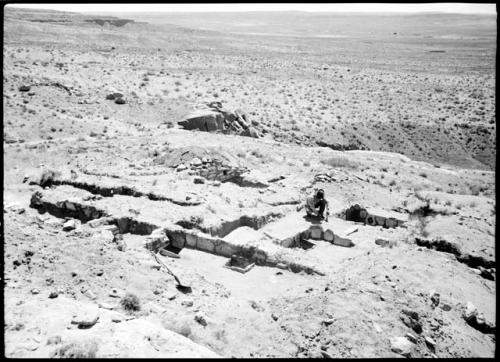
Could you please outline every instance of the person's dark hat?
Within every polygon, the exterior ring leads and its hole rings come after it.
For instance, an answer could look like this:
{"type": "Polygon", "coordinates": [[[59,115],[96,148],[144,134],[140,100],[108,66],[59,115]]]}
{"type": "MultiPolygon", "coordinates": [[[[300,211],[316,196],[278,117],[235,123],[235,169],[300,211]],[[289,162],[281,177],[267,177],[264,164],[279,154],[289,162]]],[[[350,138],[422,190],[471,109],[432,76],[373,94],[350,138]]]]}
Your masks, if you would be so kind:
{"type": "Polygon", "coordinates": [[[318,198],[323,199],[324,197],[324,191],[325,190],[322,189],[318,190],[316,195],[318,198]]]}

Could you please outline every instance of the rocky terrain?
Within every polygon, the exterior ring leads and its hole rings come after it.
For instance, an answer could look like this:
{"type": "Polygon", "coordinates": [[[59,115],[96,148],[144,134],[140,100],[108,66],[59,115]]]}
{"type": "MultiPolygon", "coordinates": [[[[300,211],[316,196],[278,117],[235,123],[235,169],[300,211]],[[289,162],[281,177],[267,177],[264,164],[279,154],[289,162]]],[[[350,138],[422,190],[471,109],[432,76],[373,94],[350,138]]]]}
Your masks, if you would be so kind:
{"type": "Polygon", "coordinates": [[[204,29],[196,28],[196,18],[127,16],[116,17],[5,8],[3,100],[4,120],[4,260],[5,356],[12,357],[494,357],[496,340],[495,185],[496,126],[495,121],[495,17],[432,15],[420,26],[421,17],[394,18],[391,29],[377,16],[366,17],[366,31],[343,24],[360,20],[347,14],[333,22],[318,15],[316,26],[293,13],[278,19],[262,14],[259,32],[256,13],[230,21],[222,14],[208,16],[204,29]],[[318,188],[324,189],[330,208],[329,220],[318,223],[304,218],[303,201],[318,188]]]}

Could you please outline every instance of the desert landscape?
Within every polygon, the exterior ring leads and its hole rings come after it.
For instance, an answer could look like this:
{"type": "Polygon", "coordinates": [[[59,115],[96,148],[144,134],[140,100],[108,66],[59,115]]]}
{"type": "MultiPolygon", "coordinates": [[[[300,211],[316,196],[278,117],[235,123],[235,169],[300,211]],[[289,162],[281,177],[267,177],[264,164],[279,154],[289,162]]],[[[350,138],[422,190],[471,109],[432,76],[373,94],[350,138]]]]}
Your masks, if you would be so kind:
{"type": "Polygon", "coordinates": [[[496,15],[439,14],[348,14],[295,12],[90,14],[16,8],[4,6],[3,103],[4,355],[9,358],[30,357],[227,358],[494,357],[496,353],[495,173],[496,163],[496,15]],[[325,190],[330,216],[324,221],[305,219],[304,203],[318,189],[325,190]]]}

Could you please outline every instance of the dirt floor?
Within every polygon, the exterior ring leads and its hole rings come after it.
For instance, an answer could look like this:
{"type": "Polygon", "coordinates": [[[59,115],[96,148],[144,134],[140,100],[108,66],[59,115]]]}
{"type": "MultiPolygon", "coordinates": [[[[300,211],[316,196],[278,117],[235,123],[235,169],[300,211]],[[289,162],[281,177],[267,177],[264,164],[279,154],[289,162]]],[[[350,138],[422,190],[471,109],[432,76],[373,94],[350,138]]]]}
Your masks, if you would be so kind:
{"type": "MultiPolygon", "coordinates": [[[[489,19],[477,19],[483,32],[476,44],[486,55],[463,59],[457,55],[462,47],[470,52],[473,40],[438,38],[423,44],[415,34],[399,40],[378,34],[356,38],[359,47],[327,62],[330,53],[347,45],[330,37],[323,52],[317,40],[253,34],[235,34],[235,29],[189,29],[181,16],[176,25],[130,22],[124,25],[112,18],[102,26],[88,15],[6,9],[4,39],[4,187],[3,191],[5,356],[14,357],[494,357],[496,344],[495,187],[495,138],[494,45],[489,44],[489,19]],[[228,110],[242,109],[260,137],[186,130],[176,124],[203,102],[220,100],[228,110]],[[305,198],[324,188],[330,211],[329,220],[320,222],[304,218],[305,198]],[[409,53],[398,58],[378,52],[363,64],[353,63],[368,41],[384,45],[393,55],[406,46],[409,53]],[[414,51],[443,48],[455,71],[444,70],[429,56],[411,57],[414,51]],[[346,209],[358,203],[374,219],[347,220],[346,209]],[[251,269],[243,273],[227,267],[234,254],[245,258],[251,269]],[[406,55],[420,68],[386,66],[403,61],[406,55]],[[124,105],[105,98],[114,91],[123,93],[124,105]],[[335,234],[332,242],[327,241],[327,229],[335,234]],[[387,227],[389,218],[397,227],[387,227]],[[192,290],[176,287],[179,282],[192,290]]],[[[434,33],[442,37],[444,29],[437,27],[434,33]]]]}

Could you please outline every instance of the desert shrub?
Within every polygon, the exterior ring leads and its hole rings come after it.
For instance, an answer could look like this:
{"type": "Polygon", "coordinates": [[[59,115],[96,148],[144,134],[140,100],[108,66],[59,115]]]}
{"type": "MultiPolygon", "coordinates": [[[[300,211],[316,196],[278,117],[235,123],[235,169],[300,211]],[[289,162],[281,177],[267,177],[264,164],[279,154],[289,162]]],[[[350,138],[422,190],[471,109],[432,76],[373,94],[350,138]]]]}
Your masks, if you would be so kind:
{"type": "Polygon", "coordinates": [[[357,169],[360,165],[356,162],[351,160],[345,156],[335,156],[328,159],[321,160],[320,162],[325,165],[336,168],[340,168],[343,167],[357,169]]]}
{"type": "Polygon", "coordinates": [[[262,158],[264,155],[258,150],[253,150],[252,152],[251,150],[251,155],[255,156],[257,158],[262,158]]]}
{"type": "Polygon", "coordinates": [[[474,185],[470,186],[470,194],[476,196],[478,196],[481,191],[483,191],[483,188],[481,186],[477,185],[474,185]]]}
{"type": "Polygon", "coordinates": [[[59,172],[48,169],[47,169],[43,171],[40,180],[40,186],[44,187],[46,186],[50,186],[55,179],[60,176],[60,173],[59,172]]]}
{"type": "Polygon", "coordinates": [[[88,341],[84,342],[79,342],[69,343],[62,346],[55,351],[53,353],[51,357],[54,358],[95,358],[98,347],[97,343],[94,341],[88,341]]]}
{"type": "Polygon", "coordinates": [[[140,310],[140,302],[139,298],[135,295],[131,293],[127,293],[121,300],[120,303],[123,308],[127,311],[136,311],[140,310]]]}

